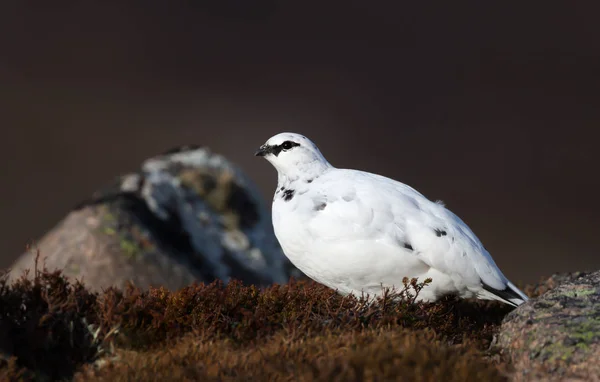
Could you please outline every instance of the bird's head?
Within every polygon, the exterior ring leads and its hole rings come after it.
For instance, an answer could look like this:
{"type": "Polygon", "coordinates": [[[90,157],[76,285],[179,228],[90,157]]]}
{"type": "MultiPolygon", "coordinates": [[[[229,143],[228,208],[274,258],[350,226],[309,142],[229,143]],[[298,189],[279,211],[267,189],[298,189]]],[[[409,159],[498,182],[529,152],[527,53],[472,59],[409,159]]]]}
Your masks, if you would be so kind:
{"type": "Polygon", "coordinates": [[[313,142],[304,136],[296,133],[281,133],[272,137],[256,151],[255,156],[261,156],[268,160],[277,170],[281,174],[291,176],[304,174],[311,175],[318,175],[331,166],[327,161],[313,142]]]}

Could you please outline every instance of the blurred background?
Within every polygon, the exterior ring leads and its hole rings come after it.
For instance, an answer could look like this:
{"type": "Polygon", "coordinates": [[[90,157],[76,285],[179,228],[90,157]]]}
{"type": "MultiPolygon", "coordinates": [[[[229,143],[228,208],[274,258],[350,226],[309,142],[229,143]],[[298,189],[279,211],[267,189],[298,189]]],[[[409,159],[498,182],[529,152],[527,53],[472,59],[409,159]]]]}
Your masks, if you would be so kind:
{"type": "Polygon", "coordinates": [[[339,1],[216,0],[171,2],[164,1],[128,2],[3,2],[0,6],[0,174],[0,267],[6,267],[32,242],[56,224],[75,204],[118,175],[137,169],[144,159],[179,144],[203,143],[237,163],[257,182],[269,202],[276,183],[276,172],[267,162],[253,157],[254,150],[272,135],[282,131],[300,132],[315,141],[333,165],[380,173],[411,185],[432,199],[440,199],[467,222],[485,244],[507,276],[514,281],[531,282],[554,272],[600,268],[598,248],[599,192],[600,54],[597,10],[582,3],[495,5],[485,2],[459,5],[451,2],[339,1]]]}

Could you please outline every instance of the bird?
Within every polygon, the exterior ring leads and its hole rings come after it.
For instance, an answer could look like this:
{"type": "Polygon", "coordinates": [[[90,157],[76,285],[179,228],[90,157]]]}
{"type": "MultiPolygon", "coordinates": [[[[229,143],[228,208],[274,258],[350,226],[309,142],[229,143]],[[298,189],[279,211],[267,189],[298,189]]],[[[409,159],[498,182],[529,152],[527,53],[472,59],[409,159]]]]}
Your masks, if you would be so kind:
{"type": "Polygon", "coordinates": [[[387,177],[359,170],[338,168],[331,165],[313,142],[302,134],[284,132],[271,137],[254,153],[272,164],[276,170],[278,181],[272,204],[272,222],[275,235],[284,253],[296,268],[313,280],[335,290],[342,295],[366,296],[382,296],[385,290],[402,288],[402,279],[432,280],[417,294],[413,301],[434,302],[449,294],[464,298],[496,300],[515,307],[527,301],[528,297],[505,277],[481,242],[469,227],[440,201],[431,201],[412,187],[387,177]]]}

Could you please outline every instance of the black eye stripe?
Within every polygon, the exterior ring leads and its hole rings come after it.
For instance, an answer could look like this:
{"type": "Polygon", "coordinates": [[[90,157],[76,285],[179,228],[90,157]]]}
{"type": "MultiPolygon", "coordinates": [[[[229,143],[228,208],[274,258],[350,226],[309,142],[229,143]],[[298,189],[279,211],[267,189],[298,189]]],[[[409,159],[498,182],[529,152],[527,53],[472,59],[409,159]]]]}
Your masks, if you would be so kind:
{"type": "Polygon", "coordinates": [[[287,151],[293,148],[293,147],[300,146],[300,144],[292,141],[286,141],[281,144],[272,146],[269,146],[269,152],[276,156],[278,156],[281,151],[287,151]]]}

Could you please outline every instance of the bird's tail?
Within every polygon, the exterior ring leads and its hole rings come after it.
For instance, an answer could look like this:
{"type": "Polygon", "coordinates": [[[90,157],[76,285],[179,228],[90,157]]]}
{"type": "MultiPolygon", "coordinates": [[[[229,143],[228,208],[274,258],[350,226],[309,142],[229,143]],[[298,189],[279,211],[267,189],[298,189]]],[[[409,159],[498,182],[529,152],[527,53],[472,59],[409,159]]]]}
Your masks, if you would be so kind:
{"type": "Polygon", "coordinates": [[[512,306],[516,307],[528,301],[528,297],[513,284],[509,281],[507,281],[507,285],[503,290],[499,290],[491,287],[483,283],[483,289],[478,296],[483,299],[487,299],[496,300],[500,301],[512,306]]]}
{"type": "Polygon", "coordinates": [[[509,288],[519,296],[518,298],[513,298],[517,304],[518,305],[522,304],[529,300],[528,296],[517,287],[509,281],[507,283],[508,288],[509,288]]]}

